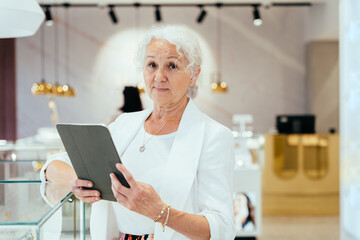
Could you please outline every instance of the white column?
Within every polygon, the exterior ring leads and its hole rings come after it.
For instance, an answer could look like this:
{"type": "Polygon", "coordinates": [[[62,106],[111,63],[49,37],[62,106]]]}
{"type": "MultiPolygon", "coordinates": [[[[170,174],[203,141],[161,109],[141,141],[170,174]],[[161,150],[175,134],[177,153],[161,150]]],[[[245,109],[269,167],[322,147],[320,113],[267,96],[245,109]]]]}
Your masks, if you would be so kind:
{"type": "Polygon", "coordinates": [[[341,0],[340,3],[340,145],[340,163],[341,175],[340,179],[341,193],[341,228],[343,240],[351,238],[360,239],[360,144],[360,0],[341,0]]]}

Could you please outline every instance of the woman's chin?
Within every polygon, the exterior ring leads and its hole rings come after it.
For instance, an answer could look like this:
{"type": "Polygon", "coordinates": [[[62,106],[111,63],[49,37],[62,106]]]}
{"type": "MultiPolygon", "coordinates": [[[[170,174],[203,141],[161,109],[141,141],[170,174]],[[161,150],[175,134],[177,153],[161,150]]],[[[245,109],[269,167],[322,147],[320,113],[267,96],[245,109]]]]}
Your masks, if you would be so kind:
{"type": "Polygon", "coordinates": [[[162,96],[156,96],[152,98],[153,102],[158,105],[161,106],[166,106],[170,104],[173,100],[171,97],[167,96],[168,97],[162,96]]]}

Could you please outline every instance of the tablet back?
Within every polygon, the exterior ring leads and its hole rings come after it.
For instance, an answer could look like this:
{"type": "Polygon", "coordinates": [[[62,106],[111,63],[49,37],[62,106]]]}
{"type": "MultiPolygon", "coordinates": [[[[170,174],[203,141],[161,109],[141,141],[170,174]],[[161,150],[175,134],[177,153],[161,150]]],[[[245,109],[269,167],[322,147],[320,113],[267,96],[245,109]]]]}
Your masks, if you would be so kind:
{"type": "Polygon", "coordinates": [[[87,125],[65,124],[57,124],[57,129],[66,150],[73,165],[75,171],[79,179],[90,180],[94,184],[92,188],[100,191],[102,199],[107,200],[116,201],[116,200],[111,189],[111,180],[109,174],[114,173],[123,185],[129,188],[129,186],[122,174],[116,168],[115,164],[121,162],[117,151],[115,147],[109,131],[106,126],[100,125],[87,125]]]}

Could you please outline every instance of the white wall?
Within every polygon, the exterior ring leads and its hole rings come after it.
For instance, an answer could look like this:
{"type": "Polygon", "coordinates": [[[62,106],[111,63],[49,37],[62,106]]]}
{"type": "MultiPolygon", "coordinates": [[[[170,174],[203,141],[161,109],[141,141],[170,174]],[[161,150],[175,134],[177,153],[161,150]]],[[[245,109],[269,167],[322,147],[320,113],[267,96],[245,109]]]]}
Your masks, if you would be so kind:
{"type": "Polygon", "coordinates": [[[359,126],[360,120],[360,72],[359,68],[360,64],[360,1],[356,0],[342,0],[340,12],[340,99],[340,113],[341,145],[340,161],[341,177],[341,221],[342,239],[360,239],[360,152],[360,130],[359,126]],[[346,238],[347,234],[354,238],[346,238]]]}
{"type": "Polygon", "coordinates": [[[339,58],[338,41],[328,41],[330,40],[322,41],[316,40],[318,41],[312,41],[307,44],[307,55],[306,59],[307,65],[308,97],[310,112],[316,115],[316,132],[321,133],[328,133],[330,129],[334,129],[337,133],[339,130],[339,58]]]}
{"type": "MultiPolygon", "coordinates": [[[[195,102],[202,110],[218,121],[230,127],[232,114],[237,113],[251,113],[254,117],[254,129],[262,134],[275,126],[275,115],[282,114],[306,113],[305,94],[305,46],[304,41],[306,8],[292,7],[282,7],[266,9],[260,8],[264,23],[261,27],[255,27],[252,23],[252,8],[222,8],[222,50],[222,77],[230,86],[227,94],[215,94],[210,91],[211,78],[216,66],[216,10],[208,8],[209,14],[201,25],[194,22],[199,12],[197,8],[161,8],[164,22],[186,24],[197,32],[201,41],[205,58],[199,86],[199,95],[195,102]]],[[[59,83],[65,83],[64,72],[64,27],[69,28],[71,39],[70,83],[78,90],[77,98],[56,98],[61,122],[107,122],[122,102],[122,87],[129,83],[135,84],[141,76],[135,72],[132,60],[137,41],[145,28],[154,23],[153,8],[140,8],[141,32],[135,31],[135,8],[120,8],[115,10],[121,22],[117,25],[112,25],[105,9],[89,8],[85,9],[70,8],[71,22],[69,26],[65,26],[63,8],[53,13],[58,20],[60,41],[59,70],[59,83]]],[[[32,83],[41,81],[40,62],[40,30],[34,37],[17,39],[17,71],[18,137],[24,137],[34,135],[39,127],[51,126],[49,111],[46,97],[31,95],[30,90],[32,83]]],[[[54,82],[54,62],[53,27],[46,27],[46,47],[45,51],[46,63],[46,81],[54,82]]],[[[152,104],[144,97],[145,106],[152,104]]]]}
{"type": "Polygon", "coordinates": [[[308,42],[314,40],[339,40],[339,0],[325,0],[325,1],[313,4],[312,8],[307,8],[306,13],[306,17],[304,18],[305,22],[305,40],[308,42]]]}

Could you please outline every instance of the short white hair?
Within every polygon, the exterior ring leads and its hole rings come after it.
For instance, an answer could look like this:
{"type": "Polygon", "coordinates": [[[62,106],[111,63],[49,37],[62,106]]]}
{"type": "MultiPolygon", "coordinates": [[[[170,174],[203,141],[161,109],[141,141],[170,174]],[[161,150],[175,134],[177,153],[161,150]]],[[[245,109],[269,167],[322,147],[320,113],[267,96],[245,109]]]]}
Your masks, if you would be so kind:
{"type": "MultiPolygon", "coordinates": [[[[164,40],[174,45],[175,45],[177,51],[180,56],[184,54],[188,62],[188,66],[192,78],[197,77],[196,75],[199,67],[201,66],[202,59],[200,45],[198,40],[195,34],[191,29],[184,25],[161,25],[154,25],[147,33],[145,37],[141,42],[138,49],[136,61],[137,65],[139,69],[143,69],[146,50],[151,41],[155,39],[164,40]]],[[[196,85],[188,87],[188,93],[187,93],[189,97],[193,98],[197,95],[198,87],[196,85]]]]}

